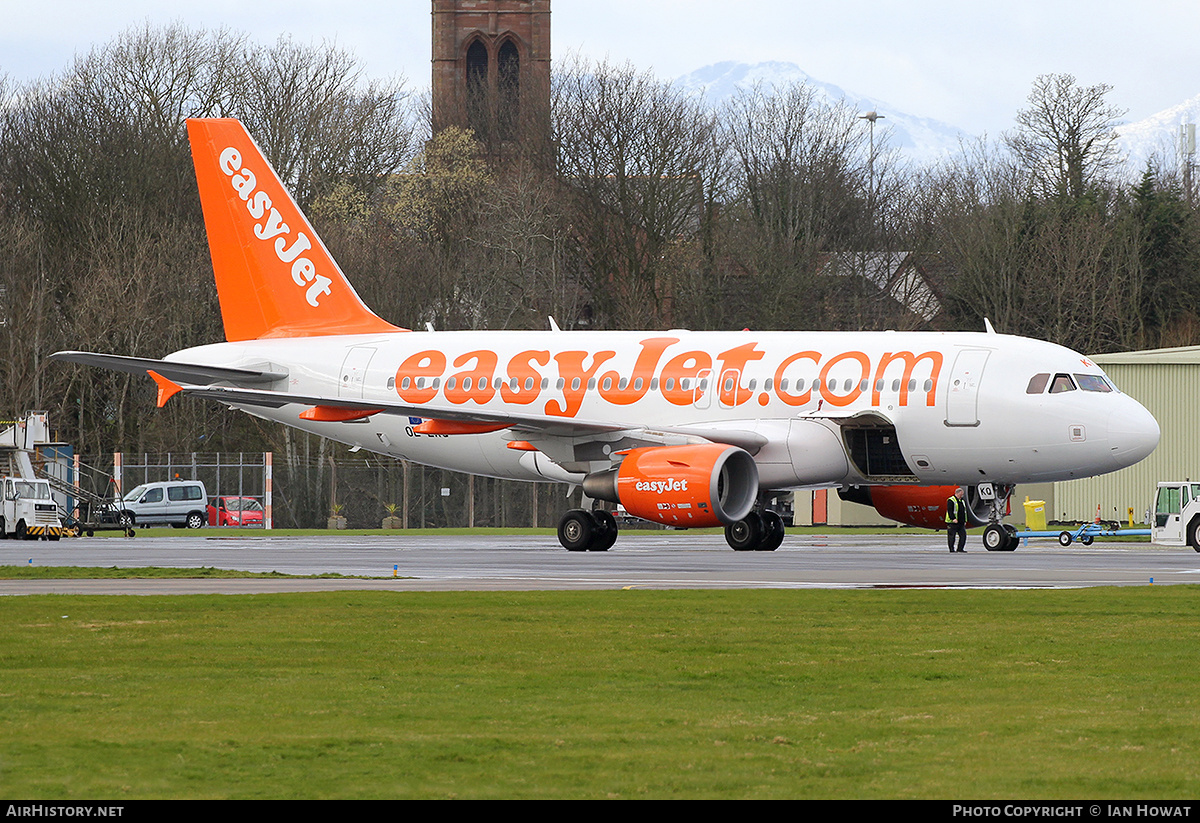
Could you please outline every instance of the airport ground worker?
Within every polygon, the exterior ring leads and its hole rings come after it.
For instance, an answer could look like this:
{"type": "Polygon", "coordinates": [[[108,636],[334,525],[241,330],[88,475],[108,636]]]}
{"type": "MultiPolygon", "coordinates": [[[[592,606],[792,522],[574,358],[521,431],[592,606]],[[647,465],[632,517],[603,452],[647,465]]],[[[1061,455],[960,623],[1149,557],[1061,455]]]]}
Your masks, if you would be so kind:
{"type": "Polygon", "coordinates": [[[964,487],[957,487],[952,497],[948,498],[946,516],[948,546],[951,553],[958,552],[965,552],[967,514],[965,500],[965,491],[964,487]],[[957,534],[957,550],[955,546],[955,538],[957,534]]]}

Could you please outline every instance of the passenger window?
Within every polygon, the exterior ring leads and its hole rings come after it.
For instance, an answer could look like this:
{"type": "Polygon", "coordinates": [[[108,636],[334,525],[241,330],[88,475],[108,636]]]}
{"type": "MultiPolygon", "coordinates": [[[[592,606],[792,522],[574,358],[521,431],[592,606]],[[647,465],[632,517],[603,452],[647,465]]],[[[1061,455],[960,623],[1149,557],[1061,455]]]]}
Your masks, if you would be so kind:
{"type": "Polygon", "coordinates": [[[1080,389],[1084,391],[1099,392],[1110,392],[1113,390],[1104,379],[1104,378],[1098,375],[1076,374],[1075,378],[1078,383],[1080,389]]]}
{"type": "Polygon", "coordinates": [[[1040,394],[1044,392],[1050,376],[1048,373],[1040,373],[1033,376],[1030,380],[1026,390],[1027,394],[1040,394]]]}
{"type": "Polygon", "coordinates": [[[145,496],[141,502],[154,503],[161,502],[163,498],[162,488],[157,488],[155,489],[151,489],[145,496]]]}
{"type": "Polygon", "coordinates": [[[1050,393],[1060,393],[1072,391],[1076,388],[1070,376],[1066,374],[1056,374],[1050,389],[1050,393]]]}

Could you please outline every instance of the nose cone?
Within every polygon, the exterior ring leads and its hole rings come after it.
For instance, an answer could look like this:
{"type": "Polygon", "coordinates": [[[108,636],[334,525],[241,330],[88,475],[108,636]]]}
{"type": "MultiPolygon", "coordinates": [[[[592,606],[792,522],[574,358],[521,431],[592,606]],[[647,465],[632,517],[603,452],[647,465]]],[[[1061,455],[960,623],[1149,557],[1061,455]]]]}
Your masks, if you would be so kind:
{"type": "Polygon", "coordinates": [[[1111,414],[1108,425],[1108,433],[1112,456],[1117,464],[1117,468],[1123,468],[1134,465],[1149,456],[1155,450],[1160,438],[1160,428],[1152,414],[1139,403],[1131,398],[1124,397],[1122,407],[1111,414]]]}

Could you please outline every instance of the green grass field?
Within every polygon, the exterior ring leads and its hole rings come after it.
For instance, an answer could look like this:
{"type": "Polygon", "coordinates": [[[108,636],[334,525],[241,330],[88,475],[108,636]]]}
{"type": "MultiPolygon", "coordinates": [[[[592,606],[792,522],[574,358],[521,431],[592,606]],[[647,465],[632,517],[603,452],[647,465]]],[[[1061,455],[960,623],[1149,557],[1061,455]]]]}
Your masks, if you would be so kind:
{"type": "Polygon", "coordinates": [[[30,596],[0,598],[0,795],[27,798],[700,798],[1193,798],[1200,794],[1200,696],[1196,681],[1200,591],[1192,586],[1048,591],[639,591],[498,593],[333,593],[257,596],[102,597],[30,596]]]}

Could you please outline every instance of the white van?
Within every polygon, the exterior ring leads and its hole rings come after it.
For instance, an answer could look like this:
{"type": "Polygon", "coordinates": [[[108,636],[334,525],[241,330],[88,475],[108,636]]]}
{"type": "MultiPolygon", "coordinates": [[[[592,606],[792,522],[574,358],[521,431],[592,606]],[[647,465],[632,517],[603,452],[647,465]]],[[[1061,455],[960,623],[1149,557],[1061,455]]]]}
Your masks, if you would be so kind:
{"type": "Polygon", "coordinates": [[[199,481],[168,481],[149,483],[137,486],[124,496],[118,516],[118,522],[124,526],[165,524],[190,528],[202,528],[207,522],[207,494],[204,484],[199,481]]]}

